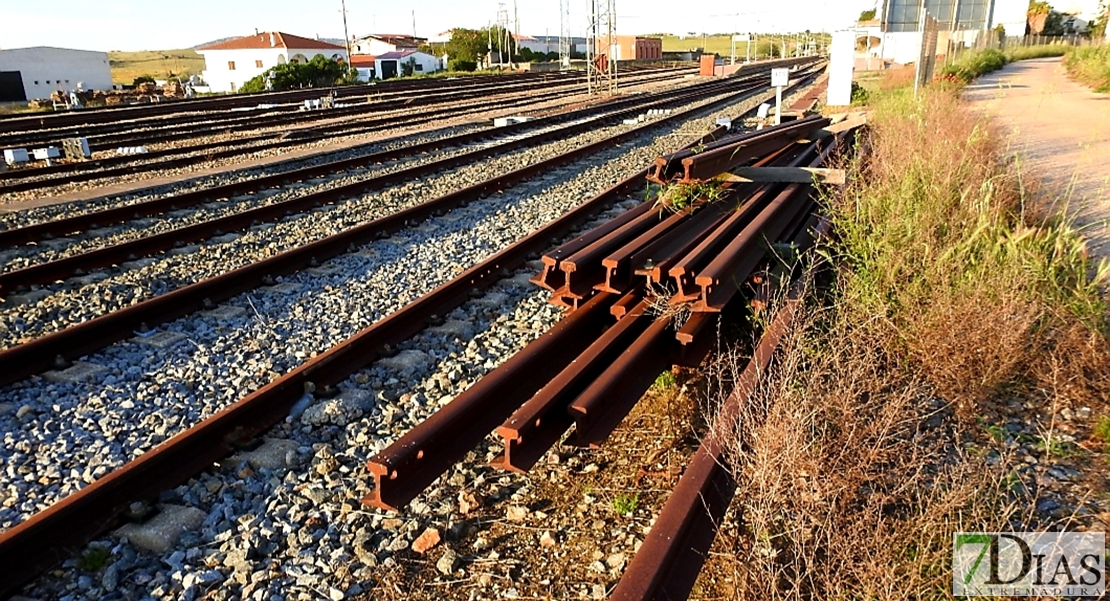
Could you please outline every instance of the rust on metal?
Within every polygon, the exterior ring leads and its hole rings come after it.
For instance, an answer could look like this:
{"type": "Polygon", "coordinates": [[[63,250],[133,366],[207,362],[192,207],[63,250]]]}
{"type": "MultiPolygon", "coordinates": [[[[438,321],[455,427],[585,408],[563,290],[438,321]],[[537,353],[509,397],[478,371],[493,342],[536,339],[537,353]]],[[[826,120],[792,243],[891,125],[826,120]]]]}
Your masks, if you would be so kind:
{"type": "Polygon", "coordinates": [[[661,601],[687,598],[707,557],[718,526],[728,508],[736,488],[736,482],[727,466],[725,454],[730,444],[730,435],[742,407],[749,402],[771,361],[782,339],[791,327],[800,304],[801,286],[795,286],[785,306],[779,311],[760,341],[753,356],[733,390],[722,406],[712,428],[696,452],[635,556],[610,597],[611,601],[661,601]]]}

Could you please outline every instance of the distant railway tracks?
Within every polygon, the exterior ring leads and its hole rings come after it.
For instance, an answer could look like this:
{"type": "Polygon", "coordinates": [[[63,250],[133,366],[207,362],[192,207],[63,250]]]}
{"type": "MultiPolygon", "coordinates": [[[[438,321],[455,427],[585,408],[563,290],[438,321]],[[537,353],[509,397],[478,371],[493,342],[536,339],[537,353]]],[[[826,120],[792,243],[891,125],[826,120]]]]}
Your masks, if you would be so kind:
{"type": "MultiPolygon", "coordinates": [[[[827,133],[828,119],[810,118],[783,127],[736,136],[719,127],[660,163],[624,180],[332,348],[0,535],[1,596],[9,593],[113,524],[132,502],[150,500],[246,444],[310,398],[330,398],[350,374],[380,358],[535,257],[543,258],[543,269],[533,280],[550,291],[551,302],[572,309],[566,318],[370,460],[376,481],[368,504],[400,509],[495,429],[506,449],[498,465],[514,471],[527,470],[572,427],[571,444],[600,445],[661,371],[673,364],[696,364],[709,350],[717,314],[744,310],[749,300],[745,283],[751,274],[777,268],[776,243],[809,248],[819,227],[812,184],[779,182],[721,183],[723,198],[707,199],[699,192],[680,199],[669,194],[745,165],[791,168],[823,166],[831,154],[850,145],[853,129],[827,133]],[[652,198],[567,240],[568,234],[642,189],[648,174],[664,184],[652,198]],[[670,298],[659,297],[663,288],[674,291],[670,298]]],[[[497,177],[236,270],[0,352],[1,379],[10,383],[59,365],[131,334],[274,281],[275,277],[319,264],[371,241],[511,187],[690,114],[755,96],[766,87],[732,82],[659,95],[649,104],[619,104],[585,112],[609,120],[710,95],[715,100],[497,177]]],[[[704,525],[731,496],[719,463],[719,444],[710,439],[700,451],[615,594],[620,599],[674,598],[693,585],[688,553],[706,543],[704,525]]],[[[136,209],[108,211],[94,222],[81,219],[10,232],[4,243],[16,244],[131,218],[136,209]]],[[[748,371],[726,408],[742,402],[790,321],[790,303],[769,328],[748,371]]],[[[255,180],[243,186],[271,186],[371,162],[369,158],[255,180]]],[[[44,268],[36,278],[46,280],[120,260],[109,247],[99,259],[81,258],[64,267],[44,268]]],[[[282,216],[287,208],[260,207],[269,211],[197,228],[199,237],[282,216]]],[[[362,191],[373,179],[296,206],[300,210],[362,191]]],[[[571,119],[559,116],[516,126],[497,135],[539,130],[571,119]]],[[[160,251],[174,243],[170,237],[129,247],[127,257],[160,251]]],[[[503,148],[493,145],[456,156],[455,164],[472,161],[503,148]]],[[[417,178],[428,165],[383,176],[417,178]]],[[[18,270],[0,277],[0,285],[19,286],[18,270]]],[[[487,139],[481,132],[458,137],[455,144],[487,139]]],[[[413,147],[389,156],[420,152],[413,147]]]]}
{"type": "MultiPolygon", "coordinates": [[[[540,95],[557,97],[582,93],[583,85],[572,79],[557,78],[516,86],[486,85],[478,89],[456,93],[446,92],[365,104],[347,108],[237,118],[233,124],[191,126],[184,131],[167,132],[160,130],[123,134],[104,141],[90,140],[94,150],[121,145],[141,145],[193,137],[292,125],[305,120],[338,119],[342,121],[293,129],[284,128],[233,139],[165,148],[138,155],[109,156],[85,162],[65,163],[0,172],[0,194],[27,191],[46,186],[56,186],[123,175],[175,168],[243,154],[285,148],[328,139],[341,135],[365,134],[390,128],[418,125],[449,117],[469,114],[480,110],[503,109],[531,105],[540,95]],[[415,114],[411,110],[419,106],[429,107],[415,114]],[[472,98],[478,102],[459,103],[472,98]],[[520,93],[513,91],[514,87],[521,87],[520,93]]],[[[648,73],[630,78],[621,85],[629,86],[674,78],[677,71],[668,70],[662,74],[648,73]]]]}

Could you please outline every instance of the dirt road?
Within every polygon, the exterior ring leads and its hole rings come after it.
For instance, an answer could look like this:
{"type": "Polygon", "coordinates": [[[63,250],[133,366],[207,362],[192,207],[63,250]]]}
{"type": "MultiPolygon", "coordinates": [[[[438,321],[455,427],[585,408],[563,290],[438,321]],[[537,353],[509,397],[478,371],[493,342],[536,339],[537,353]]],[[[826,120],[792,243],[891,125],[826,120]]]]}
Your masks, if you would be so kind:
{"type": "Polygon", "coordinates": [[[1092,254],[1110,259],[1110,95],[1098,94],[1068,79],[1060,59],[1050,58],[1017,62],[982,78],[966,88],[965,95],[976,109],[986,111],[1005,129],[1013,152],[1018,154],[1048,192],[1064,202],[1089,239],[1092,254]]]}

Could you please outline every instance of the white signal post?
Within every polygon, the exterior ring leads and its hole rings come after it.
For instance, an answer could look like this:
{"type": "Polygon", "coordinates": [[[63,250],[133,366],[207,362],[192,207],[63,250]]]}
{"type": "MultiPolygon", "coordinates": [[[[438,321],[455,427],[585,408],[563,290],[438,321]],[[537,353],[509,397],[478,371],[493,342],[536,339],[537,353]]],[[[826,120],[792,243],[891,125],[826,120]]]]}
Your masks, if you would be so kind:
{"type": "Polygon", "coordinates": [[[776,90],[775,126],[781,124],[781,115],[782,93],[783,89],[789,85],[789,69],[783,68],[778,68],[771,71],[771,84],[776,90]]]}
{"type": "Polygon", "coordinates": [[[736,62],[736,42],[747,42],[747,51],[745,64],[750,63],[751,39],[751,35],[747,33],[743,34],[736,34],[731,37],[731,60],[730,64],[734,65],[736,62]]]}

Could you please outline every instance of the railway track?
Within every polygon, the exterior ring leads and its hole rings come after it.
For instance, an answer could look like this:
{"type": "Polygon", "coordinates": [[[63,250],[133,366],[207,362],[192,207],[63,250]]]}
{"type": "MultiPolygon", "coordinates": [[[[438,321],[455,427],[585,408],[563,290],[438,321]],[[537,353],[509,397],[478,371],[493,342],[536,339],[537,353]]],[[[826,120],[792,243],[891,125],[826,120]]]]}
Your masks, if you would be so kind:
{"type": "MultiPolygon", "coordinates": [[[[181,113],[208,112],[253,107],[259,104],[282,104],[297,105],[306,100],[334,94],[338,98],[363,97],[369,94],[424,91],[501,82],[527,81],[533,79],[556,78],[565,75],[557,73],[514,73],[493,75],[478,75],[426,80],[391,80],[358,85],[317,88],[279,92],[265,92],[193,99],[188,101],[176,101],[157,104],[103,107],[83,110],[30,116],[0,115],[0,133],[4,133],[88,125],[181,113]]],[[[632,73],[645,70],[637,68],[632,73]]]]}
{"type": "MultiPolygon", "coordinates": [[[[270,258],[207,280],[203,280],[65,329],[0,352],[0,382],[7,383],[60,365],[59,358],[72,359],[109,343],[129,337],[133,331],[147,331],[159,323],[211,305],[287,273],[320,263],[361,244],[386,236],[412,222],[419,222],[441,212],[536,176],[567,162],[579,159],[656,128],[666,121],[677,121],[695,109],[688,109],[651,123],[631,129],[513,171],[492,179],[478,182],[469,187],[356,226],[311,243],[288,250],[270,258]]],[[[749,88],[740,88],[715,101],[719,104],[736,101],[758,92],[749,88]]]]}
{"type": "MultiPolygon", "coordinates": [[[[94,152],[121,146],[155,144],[186,138],[278,126],[284,126],[333,119],[355,117],[371,112],[386,113],[446,102],[455,102],[498,95],[521,94],[575,86],[584,87],[584,79],[573,76],[555,76],[520,82],[499,82],[460,86],[439,90],[413,92],[383,92],[368,94],[360,99],[349,98],[333,109],[304,111],[302,105],[275,106],[265,105],[254,110],[194,115],[189,120],[182,116],[168,120],[120,122],[88,128],[33,132],[0,136],[0,145],[60,144],[61,139],[80,135],[87,137],[94,152]]],[[[648,82],[666,79],[692,71],[666,69],[630,76],[633,81],[648,82]]]]}
{"type": "MultiPolygon", "coordinates": [[[[622,119],[635,114],[651,102],[675,99],[680,102],[699,90],[693,88],[677,90],[624,100],[493,129],[485,129],[345,160],[324,163],[305,168],[252,179],[230,185],[201,190],[187,195],[177,195],[138,205],[131,205],[114,210],[91,212],[64,219],[18,228],[0,231],[0,248],[41,240],[45,236],[62,236],[89,228],[113,224],[140,216],[160,215],[172,207],[176,210],[234,194],[257,191],[351,169],[424,153],[446,147],[465,145],[499,137],[507,137],[529,131],[605,113],[611,114],[611,119],[622,119]]],[[[738,80],[738,84],[755,82],[759,77],[754,76],[738,80]]]]}
{"type": "MultiPolygon", "coordinates": [[[[337,387],[370,361],[392,352],[425,329],[428,321],[438,322],[462,304],[474,301],[475,291],[505,280],[506,271],[523,265],[530,256],[551,250],[552,238],[565,237],[574,225],[586,222],[595,214],[640,191],[645,171],[627,179],[560,218],[400,310],[377,321],[357,337],[312,360],[213,417],[174,438],[175,443],[162,446],[137,458],[128,470],[111,473],[29,521],[0,535],[0,558],[22,568],[13,573],[28,574],[66,555],[64,547],[79,544],[106,526],[131,500],[150,499],[193,473],[200,472],[229,451],[236,441],[243,443],[269,425],[285,418],[310,393],[320,399],[346,399],[337,387]]],[[[615,299],[616,293],[602,292],[588,300],[555,328],[560,330],[589,329],[584,323],[598,325],[610,318],[605,310],[615,299]]],[[[781,223],[784,235],[804,236],[809,230],[805,207],[795,207],[789,215],[769,209],[767,222],[781,223]]],[[[613,338],[624,340],[644,325],[642,315],[634,312],[643,301],[631,305],[626,301],[620,304],[634,309],[621,320],[632,328],[613,338]]],[[[795,148],[767,160],[814,160],[814,148],[802,151],[795,148]]],[[[500,367],[467,389],[463,397],[492,377],[497,381],[500,367]]],[[[701,140],[708,145],[723,132],[717,130],[701,140]]],[[[397,487],[386,487],[386,498],[396,500],[397,487]]],[[[653,324],[643,331],[657,331],[661,328],[653,324]]],[[[551,344],[543,336],[535,344],[551,344]]],[[[493,189],[505,188],[504,178],[493,189]]],[[[710,221],[697,217],[704,228],[710,221]]],[[[608,228],[604,219],[594,225],[608,228]]],[[[534,358],[535,353],[525,350],[523,354],[534,358]]],[[[800,189],[788,196],[804,195],[800,189]]],[[[574,239],[592,236],[589,231],[574,239]]],[[[666,331],[674,342],[674,331],[666,331]]],[[[452,407],[461,396],[446,405],[452,407]]],[[[543,366],[548,372],[557,367],[543,366]]],[[[676,221],[673,228],[683,227],[676,221]]]]}
{"type": "Polygon", "coordinates": [[[487,85],[498,82],[507,83],[523,83],[531,80],[559,78],[561,74],[514,74],[510,76],[479,76],[451,79],[416,81],[391,81],[360,85],[318,88],[280,92],[243,94],[193,99],[189,102],[108,107],[32,116],[0,116],[0,133],[5,135],[35,132],[45,130],[68,131],[64,128],[83,128],[79,131],[89,131],[87,128],[122,122],[126,124],[147,119],[160,119],[170,124],[177,118],[192,119],[198,114],[227,112],[233,109],[247,109],[256,107],[260,104],[295,107],[304,101],[330,95],[340,99],[364,97],[369,94],[404,94],[487,85]]]}
{"type": "MultiPolygon", "coordinates": [[[[169,169],[244,153],[284,148],[332,138],[339,135],[363,134],[399,126],[417,125],[482,110],[530,106],[538,96],[580,94],[583,86],[574,83],[566,84],[557,81],[552,83],[529,84],[537,92],[522,97],[496,87],[473,92],[463,98],[449,95],[394,101],[394,107],[375,113],[376,106],[359,107],[245,119],[243,123],[221,129],[205,127],[171,135],[142,133],[133,138],[108,140],[107,145],[147,144],[189,137],[278,127],[271,131],[238,138],[163,148],[140,155],[110,156],[84,162],[59,163],[49,166],[22,168],[0,173],[0,194],[26,191],[47,185],[59,185],[158,169],[169,169]],[[340,118],[337,122],[288,130],[291,121],[340,118]],[[413,115],[409,112],[416,105],[444,105],[413,115]],[[477,103],[459,105],[460,100],[479,98],[477,103]]],[[[636,86],[673,78],[673,73],[628,79],[622,87],[636,86]]],[[[96,139],[90,141],[97,150],[96,139]]]]}

